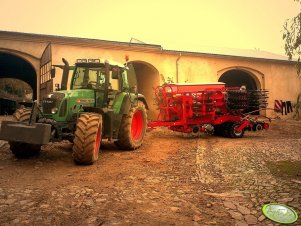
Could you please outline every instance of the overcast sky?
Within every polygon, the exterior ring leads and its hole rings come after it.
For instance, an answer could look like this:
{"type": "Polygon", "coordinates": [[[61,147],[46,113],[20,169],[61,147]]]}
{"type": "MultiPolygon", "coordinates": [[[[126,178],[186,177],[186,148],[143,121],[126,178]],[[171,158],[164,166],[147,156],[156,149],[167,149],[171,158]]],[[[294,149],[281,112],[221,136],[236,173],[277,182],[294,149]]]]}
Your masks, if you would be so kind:
{"type": "Polygon", "coordinates": [[[193,51],[200,51],[214,47],[222,47],[244,49],[258,49],[284,55],[282,36],[281,30],[285,20],[294,16],[300,11],[300,5],[292,0],[84,0],[0,0],[0,30],[77,37],[127,42],[134,38],[149,44],[161,44],[164,49],[193,51]]]}

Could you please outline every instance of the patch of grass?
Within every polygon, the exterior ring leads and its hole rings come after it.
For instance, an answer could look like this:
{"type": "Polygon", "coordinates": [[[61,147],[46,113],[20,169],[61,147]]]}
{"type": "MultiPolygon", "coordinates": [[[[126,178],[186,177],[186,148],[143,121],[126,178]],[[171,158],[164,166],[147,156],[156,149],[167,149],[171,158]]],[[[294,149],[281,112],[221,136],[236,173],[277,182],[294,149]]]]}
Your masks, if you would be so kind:
{"type": "Polygon", "coordinates": [[[278,177],[288,177],[296,179],[301,179],[301,161],[280,161],[276,162],[269,162],[268,161],[267,166],[272,174],[278,177]]]}

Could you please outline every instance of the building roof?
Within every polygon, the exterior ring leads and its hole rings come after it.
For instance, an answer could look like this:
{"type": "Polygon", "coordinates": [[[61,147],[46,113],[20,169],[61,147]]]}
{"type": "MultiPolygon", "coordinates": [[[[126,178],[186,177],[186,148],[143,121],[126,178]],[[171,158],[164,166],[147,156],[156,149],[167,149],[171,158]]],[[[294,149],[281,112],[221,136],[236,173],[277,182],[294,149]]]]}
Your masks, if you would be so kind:
{"type": "Polygon", "coordinates": [[[182,50],[178,49],[176,50],[172,50],[164,49],[161,45],[153,44],[148,44],[140,42],[125,42],[104,40],[83,38],[52,35],[38,34],[18,32],[8,31],[0,31],[0,40],[2,35],[14,35],[19,37],[22,36],[23,38],[32,39],[39,38],[45,41],[48,39],[54,40],[57,43],[77,43],[79,42],[86,46],[100,46],[110,48],[114,45],[118,48],[125,48],[129,50],[137,51],[158,52],[158,51],[171,54],[184,55],[191,55],[200,56],[200,55],[212,57],[231,58],[242,58],[255,60],[272,61],[278,61],[288,63],[295,63],[295,60],[289,60],[287,56],[284,56],[265,51],[254,49],[255,50],[237,49],[230,48],[208,47],[199,47],[199,49],[192,51],[182,50]]]}
{"type": "MultiPolygon", "coordinates": [[[[189,53],[198,53],[212,55],[230,56],[237,57],[254,58],[263,59],[274,60],[289,61],[287,56],[276,54],[270,52],[257,49],[238,49],[232,48],[210,47],[205,47],[200,46],[199,49],[192,51],[188,51],[189,53]]],[[[183,52],[183,53],[187,52],[187,51],[175,50],[169,50],[172,51],[183,52]]]]}

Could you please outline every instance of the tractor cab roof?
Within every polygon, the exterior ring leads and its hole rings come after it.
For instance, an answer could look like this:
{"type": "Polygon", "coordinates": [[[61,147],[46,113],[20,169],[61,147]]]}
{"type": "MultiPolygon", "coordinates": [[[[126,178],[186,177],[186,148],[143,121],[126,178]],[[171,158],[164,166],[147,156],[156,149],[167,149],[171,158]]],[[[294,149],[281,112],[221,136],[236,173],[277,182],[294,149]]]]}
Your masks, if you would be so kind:
{"type": "Polygon", "coordinates": [[[128,67],[123,64],[119,63],[112,60],[96,59],[89,59],[86,58],[82,59],[77,59],[75,64],[78,66],[89,66],[96,67],[94,66],[105,65],[103,64],[107,63],[111,66],[117,66],[121,68],[126,68],[128,67]]]}

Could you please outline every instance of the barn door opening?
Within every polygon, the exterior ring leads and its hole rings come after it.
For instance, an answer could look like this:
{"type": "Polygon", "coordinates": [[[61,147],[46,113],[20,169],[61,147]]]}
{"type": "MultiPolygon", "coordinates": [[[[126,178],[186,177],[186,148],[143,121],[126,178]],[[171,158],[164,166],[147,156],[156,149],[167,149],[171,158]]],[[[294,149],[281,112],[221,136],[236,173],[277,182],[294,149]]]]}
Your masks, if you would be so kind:
{"type": "Polygon", "coordinates": [[[255,76],[251,77],[253,76],[249,75],[251,74],[241,70],[230,70],[222,74],[218,81],[226,83],[226,87],[236,87],[247,86],[245,87],[249,90],[254,90],[258,89],[256,82],[254,78],[255,76]]]}
{"type": "Polygon", "coordinates": [[[40,62],[40,99],[46,98],[45,97],[46,95],[53,91],[53,80],[51,76],[52,57],[51,44],[50,42],[46,47],[41,57],[40,62]]]}
{"type": "Polygon", "coordinates": [[[132,64],[135,70],[137,78],[137,83],[138,93],[143,94],[145,97],[149,107],[148,116],[149,119],[154,120],[156,117],[158,113],[156,106],[154,95],[154,89],[158,86],[160,85],[160,81],[159,72],[152,64],[142,61],[131,61],[132,64]]]}
{"type": "MultiPolygon", "coordinates": [[[[218,81],[220,82],[224,82],[226,85],[226,87],[244,87],[251,92],[255,90],[260,89],[260,84],[258,80],[256,80],[256,76],[249,72],[242,70],[237,69],[233,69],[228,71],[227,71],[221,75],[218,81]]],[[[255,104],[255,106],[251,106],[244,111],[244,113],[250,112],[254,112],[251,114],[259,114],[259,107],[260,105],[255,104]]],[[[255,103],[253,101],[255,101],[253,98],[251,103],[255,103]]]]}
{"type": "Polygon", "coordinates": [[[16,109],[19,102],[30,102],[37,97],[37,74],[34,68],[30,62],[19,56],[14,53],[2,52],[0,50],[0,115],[11,115],[16,109]]]}

